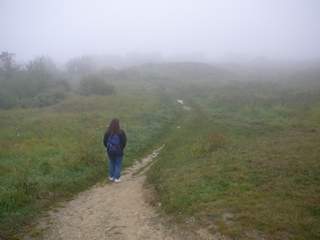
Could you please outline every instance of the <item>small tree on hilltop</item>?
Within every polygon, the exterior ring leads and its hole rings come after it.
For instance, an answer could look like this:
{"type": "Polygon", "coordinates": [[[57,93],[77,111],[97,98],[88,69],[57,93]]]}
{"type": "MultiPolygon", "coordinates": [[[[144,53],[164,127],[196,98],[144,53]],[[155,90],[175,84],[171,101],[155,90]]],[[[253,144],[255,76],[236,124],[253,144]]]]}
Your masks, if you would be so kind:
{"type": "Polygon", "coordinates": [[[5,79],[9,79],[12,75],[18,68],[18,67],[15,63],[14,58],[15,54],[4,51],[0,54],[0,69],[4,74],[5,79]]]}

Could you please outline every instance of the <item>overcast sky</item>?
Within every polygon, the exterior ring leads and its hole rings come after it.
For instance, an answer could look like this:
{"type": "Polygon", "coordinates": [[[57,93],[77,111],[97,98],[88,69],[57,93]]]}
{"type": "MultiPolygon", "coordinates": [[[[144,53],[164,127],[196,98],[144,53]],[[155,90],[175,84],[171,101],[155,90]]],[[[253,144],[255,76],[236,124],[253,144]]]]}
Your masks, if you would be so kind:
{"type": "Polygon", "coordinates": [[[279,59],[298,59],[320,58],[320,0],[183,0],[12,0],[0,0],[0,51],[7,51],[15,53],[19,59],[28,59],[42,55],[47,55],[59,60],[65,60],[70,57],[88,54],[117,54],[124,55],[128,53],[156,53],[166,56],[203,56],[210,59],[243,58],[265,57],[279,59]]]}

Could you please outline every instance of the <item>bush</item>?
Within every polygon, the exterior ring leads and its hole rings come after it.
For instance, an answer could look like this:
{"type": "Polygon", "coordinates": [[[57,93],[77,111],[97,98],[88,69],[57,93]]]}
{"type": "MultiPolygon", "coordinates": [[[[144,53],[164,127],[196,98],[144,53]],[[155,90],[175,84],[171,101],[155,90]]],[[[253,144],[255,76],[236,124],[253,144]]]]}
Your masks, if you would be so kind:
{"type": "Polygon", "coordinates": [[[64,92],[53,91],[51,92],[45,92],[38,95],[32,100],[31,105],[34,107],[43,107],[55,104],[64,99],[66,95],[64,92]]]}
{"type": "Polygon", "coordinates": [[[4,91],[1,91],[0,89],[0,109],[8,109],[13,107],[14,105],[15,107],[16,101],[13,96],[9,94],[4,91]]]}
{"type": "Polygon", "coordinates": [[[104,79],[98,76],[94,75],[90,75],[85,77],[80,81],[79,92],[82,95],[87,95],[85,96],[91,95],[95,95],[93,94],[100,95],[110,95],[114,93],[114,86],[104,81],[104,79]]]}

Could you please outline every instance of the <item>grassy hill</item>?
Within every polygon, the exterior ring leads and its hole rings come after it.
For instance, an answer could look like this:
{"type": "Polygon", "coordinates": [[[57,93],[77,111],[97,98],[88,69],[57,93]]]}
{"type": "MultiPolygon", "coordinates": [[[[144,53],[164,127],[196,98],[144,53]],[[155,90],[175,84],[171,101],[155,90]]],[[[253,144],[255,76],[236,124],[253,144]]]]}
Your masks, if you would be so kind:
{"type": "MultiPolygon", "coordinates": [[[[0,233],[14,235],[22,226],[27,227],[39,213],[61,199],[65,199],[105,178],[107,169],[102,142],[102,136],[110,119],[116,116],[120,119],[129,139],[125,159],[125,168],[159,143],[167,144],[156,163],[148,173],[148,182],[154,185],[163,210],[186,228],[204,228],[213,233],[219,232],[235,239],[318,239],[320,226],[319,204],[320,200],[320,138],[320,85],[318,68],[313,66],[251,68],[247,66],[220,65],[216,66],[198,63],[163,63],[159,64],[148,64],[121,69],[103,68],[94,73],[99,83],[101,79],[114,87],[112,94],[106,96],[93,94],[81,95],[75,89],[81,78],[78,72],[70,76],[64,72],[59,74],[72,79],[71,89],[64,89],[64,96],[56,101],[45,101],[45,105],[19,104],[0,112],[0,233]],[[175,101],[182,98],[188,109],[175,101]]],[[[33,93],[25,97],[38,103],[38,96],[33,93]]],[[[52,91],[49,83],[44,89],[45,93],[52,91]]],[[[11,86],[12,93],[18,87],[17,83],[11,86]]],[[[42,81],[40,76],[34,86],[42,81]]]]}
{"type": "Polygon", "coordinates": [[[102,142],[103,135],[110,120],[115,117],[119,117],[128,137],[128,145],[124,162],[124,167],[129,166],[134,160],[140,158],[158,142],[163,134],[162,130],[172,123],[178,114],[173,106],[171,98],[164,95],[155,90],[144,91],[138,89],[123,88],[119,86],[116,94],[109,96],[99,96],[95,95],[89,96],[71,95],[59,103],[51,106],[40,108],[13,109],[0,111],[0,180],[1,184],[0,193],[0,233],[12,235],[30,224],[32,219],[44,209],[57,201],[65,198],[85,189],[100,180],[104,180],[107,176],[107,165],[104,149],[102,142]]]}
{"type": "Polygon", "coordinates": [[[159,159],[148,174],[148,181],[154,185],[163,209],[166,213],[172,216],[186,228],[195,228],[204,227],[214,234],[218,232],[235,239],[320,239],[320,217],[319,211],[320,189],[320,134],[320,88],[309,88],[307,79],[299,84],[293,84],[281,82],[272,81],[262,82],[251,81],[243,82],[231,82],[218,88],[215,84],[207,84],[197,87],[185,88],[184,100],[192,109],[184,113],[183,120],[176,123],[178,127],[167,137],[166,147],[162,152],[159,159]]]}

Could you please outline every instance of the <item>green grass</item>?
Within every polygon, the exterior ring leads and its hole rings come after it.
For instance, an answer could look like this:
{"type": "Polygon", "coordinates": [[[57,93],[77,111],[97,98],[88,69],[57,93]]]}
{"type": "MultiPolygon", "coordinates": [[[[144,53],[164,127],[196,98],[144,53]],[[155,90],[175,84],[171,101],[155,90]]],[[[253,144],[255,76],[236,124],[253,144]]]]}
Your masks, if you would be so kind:
{"type": "Polygon", "coordinates": [[[271,94],[268,85],[245,84],[246,89],[241,89],[240,93],[232,90],[239,87],[239,83],[232,83],[219,88],[210,88],[209,84],[196,92],[193,87],[188,96],[187,104],[192,104],[192,110],[185,113],[184,121],[178,124],[182,127],[175,130],[166,138],[166,146],[160,154],[159,159],[148,174],[148,179],[155,187],[165,212],[173,216],[182,223],[192,216],[198,223],[213,232],[217,231],[237,239],[254,239],[256,235],[270,239],[320,239],[320,217],[319,213],[320,193],[320,125],[319,110],[320,96],[300,99],[304,106],[288,91],[282,91],[280,96],[276,91],[271,94]],[[269,96],[260,96],[258,92],[270,92],[269,96]]]}
{"type": "Polygon", "coordinates": [[[320,239],[320,233],[320,160],[320,91],[318,85],[310,88],[307,83],[298,84],[267,82],[211,82],[207,81],[191,82],[159,80],[135,79],[135,82],[124,81],[114,82],[116,94],[112,96],[99,96],[82,97],[74,95],[51,107],[0,111],[0,232],[15,234],[21,226],[25,226],[44,209],[56,202],[85,189],[105,177],[107,169],[102,142],[102,137],[109,120],[114,117],[120,118],[129,140],[124,163],[126,168],[157,144],[165,142],[165,147],[148,173],[148,181],[154,185],[164,211],[181,223],[193,216],[197,226],[206,227],[209,231],[222,233],[235,239],[255,239],[260,236],[269,239],[320,239]],[[175,99],[183,99],[191,108],[190,112],[183,110],[180,105],[175,103],[175,99]]]}
{"type": "Polygon", "coordinates": [[[20,231],[21,227],[28,226],[39,213],[58,200],[64,199],[86,188],[107,176],[107,165],[104,149],[102,142],[103,135],[110,120],[115,117],[119,118],[128,136],[128,142],[124,162],[124,167],[128,166],[159,142],[164,132],[163,129],[171,123],[177,115],[171,99],[155,91],[149,93],[141,91],[137,94],[132,90],[123,89],[121,93],[110,96],[92,96],[88,97],[70,96],[64,101],[51,107],[7,110],[0,111],[0,183],[0,233],[11,236],[20,231]]]}

